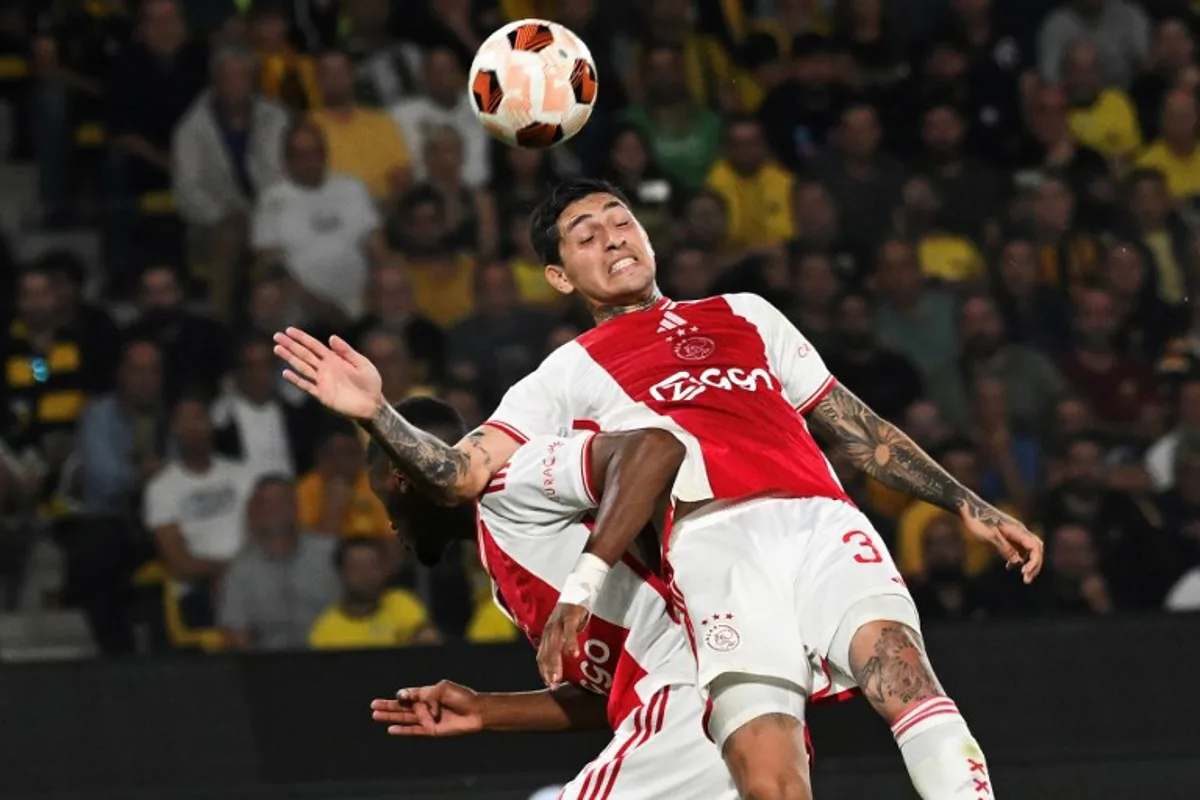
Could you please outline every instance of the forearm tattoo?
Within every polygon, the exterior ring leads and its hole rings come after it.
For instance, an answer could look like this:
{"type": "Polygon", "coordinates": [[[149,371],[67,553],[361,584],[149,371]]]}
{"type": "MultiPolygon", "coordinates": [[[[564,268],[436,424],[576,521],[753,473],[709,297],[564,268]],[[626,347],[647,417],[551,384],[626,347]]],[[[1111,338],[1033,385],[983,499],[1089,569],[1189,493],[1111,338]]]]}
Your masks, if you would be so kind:
{"type": "MultiPolygon", "coordinates": [[[[398,470],[420,491],[435,501],[450,504],[461,500],[458,489],[469,472],[473,453],[465,452],[410,424],[389,405],[382,403],[364,426],[373,439],[382,447],[398,470]]],[[[485,465],[490,466],[491,459],[487,452],[479,443],[482,433],[477,430],[468,436],[470,447],[482,454],[485,465]]]]}
{"type": "Polygon", "coordinates": [[[910,633],[900,624],[890,624],[880,629],[872,652],[863,663],[851,663],[852,674],[864,695],[877,709],[882,710],[900,704],[905,705],[943,693],[924,654],[910,633]]]}
{"type": "Polygon", "coordinates": [[[883,484],[950,511],[957,513],[965,508],[969,514],[987,525],[995,526],[1007,521],[1006,517],[952,477],[906,435],[893,425],[880,417],[850,391],[841,385],[835,385],[807,417],[810,428],[828,444],[839,447],[854,465],[883,484]]]}

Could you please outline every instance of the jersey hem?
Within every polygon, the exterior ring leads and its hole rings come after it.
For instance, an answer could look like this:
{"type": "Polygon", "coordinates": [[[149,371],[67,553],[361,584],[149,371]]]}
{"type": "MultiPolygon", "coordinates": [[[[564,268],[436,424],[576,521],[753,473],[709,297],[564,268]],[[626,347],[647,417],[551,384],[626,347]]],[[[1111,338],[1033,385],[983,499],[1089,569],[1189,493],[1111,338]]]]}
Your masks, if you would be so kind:
{"type": "Polygon", "coordinates": [[[837,382],[834,376],[830,374],[817,390],[805,401],[795,406],[796,412],[803,416],[812,410],[834,387],[837,382]]]}
{"type": "Polygon", "coordinates": [[[505,434],[521,445],[527,444],[529,438],[523,434],[520,430],[506,423],[496,420],[489,420],[481,423],[481,427],[491,427],[505,434]]]}

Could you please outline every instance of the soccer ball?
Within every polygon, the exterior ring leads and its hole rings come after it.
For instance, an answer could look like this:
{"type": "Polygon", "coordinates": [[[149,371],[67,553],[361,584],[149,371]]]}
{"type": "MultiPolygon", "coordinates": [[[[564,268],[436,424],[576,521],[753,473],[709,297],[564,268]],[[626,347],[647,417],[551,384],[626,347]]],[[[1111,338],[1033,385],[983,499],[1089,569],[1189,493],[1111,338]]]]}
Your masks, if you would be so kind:
{"type": "Polygon", "coordinates": [[[480,48],[471,66],[469,82],[473,108],[482,125],[494,137],[510,145],[534,148],[550,147],[567,140],[579,132],[591,115],[598,88],[595,64],[587,47],[578,36],[563,26],[546,20],[526,19],[510,23],[493,33],[480,48]]]}

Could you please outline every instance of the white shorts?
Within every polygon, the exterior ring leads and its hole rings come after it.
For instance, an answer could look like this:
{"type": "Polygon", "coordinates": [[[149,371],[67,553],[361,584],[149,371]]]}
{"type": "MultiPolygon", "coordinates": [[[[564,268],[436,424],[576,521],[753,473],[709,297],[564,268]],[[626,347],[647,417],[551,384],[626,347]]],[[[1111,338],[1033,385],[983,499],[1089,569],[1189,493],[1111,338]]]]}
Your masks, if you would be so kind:
{"type": "Polygon", "coordinates": [[[866,517],[851,504],[827,498],[761,498],[730,506],[701,511],[678,522],[671,532],[667,557],[676,601],[682,604],[698,667],[698,685],[704,694],[714,679],[729,672],[756,675],[788,681],[813,700],[855,687],[849,674],[849,635],[837,636],[838,648],[831,647],[843,622],[851,634],[862,624],[879,619],[895,620],[920,633],[918,612],[888,551],[866,517]]]}
{"type": "Polygon", "coordinates": [[[664,687],[622,721],[609,745],[563,789],[560,798],[564,800],[736,800],[738,796],[731,777],[715,744],[707,738],[703,729],[705,704],[695,687],[691,684],[664,687]]]}

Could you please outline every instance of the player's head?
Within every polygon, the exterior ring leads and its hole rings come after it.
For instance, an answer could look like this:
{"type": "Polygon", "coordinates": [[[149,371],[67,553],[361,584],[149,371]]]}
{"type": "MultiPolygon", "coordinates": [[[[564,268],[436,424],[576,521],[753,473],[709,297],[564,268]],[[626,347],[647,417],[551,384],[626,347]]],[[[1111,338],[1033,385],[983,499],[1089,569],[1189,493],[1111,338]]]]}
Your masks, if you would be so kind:
{"type": "MultiPolygon", "coordinates": [[[[433,565],[439,561],[447,545],[453,541],[474,538],[474,507],[470,504],[453,507],[439,506],[415,490],[393,465],[380,446],[372,442],[367,454],[371,489],[386,508],[400,538],[422,564],[433,565]]],[[[394,407],[410,424],[448,443],[455,443],[465,435],[465,424],[455,409],[443,401],[429,397],[414,397],[401,402],[394,407]]]]}
{"type": "Polygon", "coordinates": [[[630,210],[627,200],[618,188],[606,182],[588,179],[574,179],[558,184],[531,215],[531,234],[534,248],[546,267],[546,278],[555,289],[564,294],[578,293],[593,307],[632,304],[645,299],[655,292],[655,256],[646,232],[630,210]]]}

